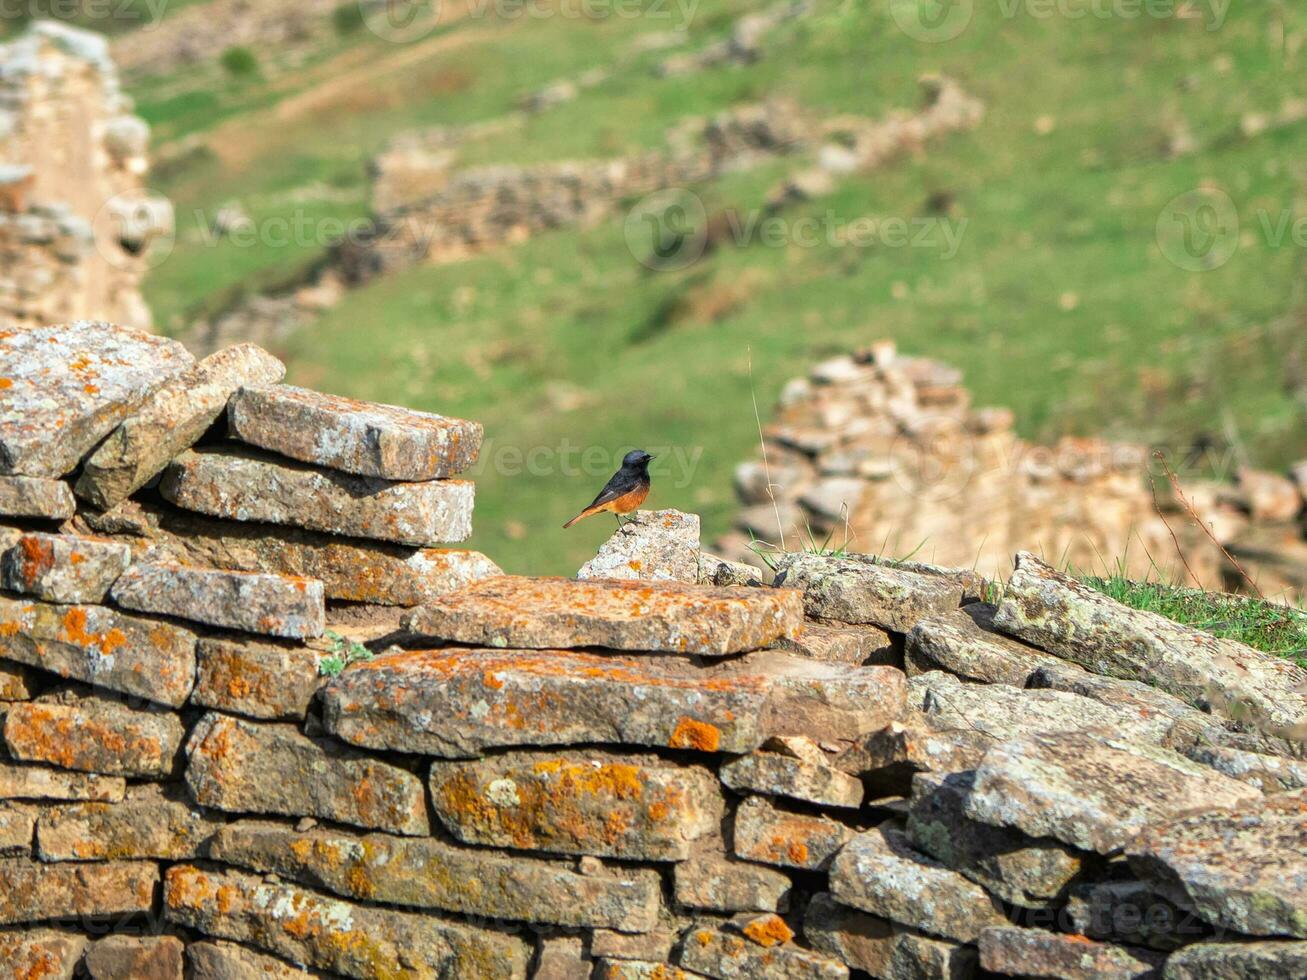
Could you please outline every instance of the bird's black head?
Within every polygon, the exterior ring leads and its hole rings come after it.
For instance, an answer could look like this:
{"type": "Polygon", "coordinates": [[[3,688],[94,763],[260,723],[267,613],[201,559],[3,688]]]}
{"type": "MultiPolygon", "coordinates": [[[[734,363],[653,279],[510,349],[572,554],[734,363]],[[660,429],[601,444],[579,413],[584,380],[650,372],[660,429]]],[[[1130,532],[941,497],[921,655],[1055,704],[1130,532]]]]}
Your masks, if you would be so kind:
{"type": "Polygon", "coordinates": [[[648,464],[655,457],[642,450],[633,450],[625,455],[622,466],[625,469],[639,472],[647,470],[648,464]]]}

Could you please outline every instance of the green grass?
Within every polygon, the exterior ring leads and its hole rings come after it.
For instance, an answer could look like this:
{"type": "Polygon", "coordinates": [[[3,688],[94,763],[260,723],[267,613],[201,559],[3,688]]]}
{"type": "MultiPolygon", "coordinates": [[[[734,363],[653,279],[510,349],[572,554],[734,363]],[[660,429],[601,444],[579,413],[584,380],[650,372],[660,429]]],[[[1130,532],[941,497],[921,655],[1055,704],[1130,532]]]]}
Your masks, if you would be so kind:
{"type": "Polygon", "coordinates": [[[1176,622],[1194,627],[1219,637],[1238,641],[1259,650],[1294,660],[1307,669],[1307,613],[1288,607],[1252,598],[1173,587],[1155,582],[1137,582],[1114,576],[1109,578],[1083,578],[1084,584],[1131,608],[1156,613],[1176,622]]]}

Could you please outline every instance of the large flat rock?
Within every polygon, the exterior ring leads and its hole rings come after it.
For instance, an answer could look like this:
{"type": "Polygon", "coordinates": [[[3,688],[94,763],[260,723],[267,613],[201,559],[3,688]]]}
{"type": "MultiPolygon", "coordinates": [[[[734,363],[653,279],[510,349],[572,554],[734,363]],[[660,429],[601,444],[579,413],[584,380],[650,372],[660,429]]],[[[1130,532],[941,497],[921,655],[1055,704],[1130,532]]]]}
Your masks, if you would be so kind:
{"type": "Polygon", "coordinates": [[[825,870],[838,852],[856,834],[855,830],[844,824],[823,816],[781,809],[762,797],[749,797],[737,807],[733,825],[734,854],[743,859],[783,867],[804,870],[825,870]]]}
{"type": "Polygon", "coordinates": [[[321,636],[325,629],[325,599],[321,581],[268,574],[192,568],[173,564],[151,563],[133,565],[116,583],[111,593],[116,604],[136,611],[171,616],[240,631],[289,638],[311,638],[321,636]]]}
{"type": "Polygon", "coordinates": [[[37,765],[26,765],[0,762],[0,799],[16,799],[101,802],[110,803],[122,801],[125,794],[125,780],[121,777],[78,773],[37,765]]]}
{"type": "Polygon", "coordinates": [[[0,390],[0,473],[39,477],[59,477],[74,469],[78,461],[165,382],[189,368],[194,359],[179,342],[98,322],[84,321],[19,331],[0,331],[0,390]]]}
{"type": "Polygon", "coordinates": [[[86,605],[63,606],[0,597],[0,657],[121,693],[142,697],[171,707],[184,704],[194,684],[196,636],[188,631],[167,623],[130,616],[102,606],[86,605]]]}
{"type": "Polygon", "coordinates": [[[114,859],[157,859],[171,861],[191,859],[203,856],[207,841],[222,825],[221,821],[203,812],[176,790],[165,791],[157,785],[145,784],[131,789],[120,803],[83,803],[46,808],[42,811],[37,830],[37,852],[43,861],[98,861],[114,859]]]}
{"type": "Polygon", "coordinates": [[[764,648],[799,631],[803,618],[802,599],[797,591],[705,586],[682,583],[611,580],[574,581],[565,579],[505,576],[483,580],[422,607],[410,616],[405,627],[422,637],[489,647],[518,649],[601,648],[719,656],[764,648]]]}
{"type": "Polygon", "coordinates": [[[322,975],[302,970],[280,958],[262,953],[237,943],[222,941],[212,942],[191,942],[186,948],[186,959],[190,980],[247,980],[254,977],[263,980],[314,980],[322,975]]]}
{"type": "Polygon", "coordinates": [[[768,977],[776,980],[847,980],[849,973],[845,965],[822,954],[797,946],[785,939],[718,928],[699,927],[688,932],[681,947],[677,963],[687,969],[718,978],[768,977]]]}
{"type": "Polygon", "coordinates": [[[231,435],[243,441],[303,462],[358,475],[400,481],[427,481],[448,478],[475,464],[483,438],[483,427],[478,423],[395,406],[360,401],[292,386],[250,386],[235,394],[228,411],[231,435]]]}
{"type": "Polygon", "coordinates": [[[47,864],[24,858],[0,858],[0,923],[6,924],[145,912],[151,909],[160,874],[153,862],[115,861],[85,865],[75,864],[47,864]]]}
{"type": "Polygon", "coordinates": [[[1298,790],[1223,810],[1174,819],[1147,827],[1128,847],[1131,867],[1185,907],[1191,908],[1211,924],[1248,935],[1307,937],[1307,790],[1298,790]]]}
{"type": "Polygon", "coordinates": [[[346,902],[290,885],[268,882],[261,876],[229,871],[211,871],[191,865],[175,865],[165,874],[164,901],[166,919],[213,937],[247,942],[298,963],[359,980],[373,980],[391,973],[399,963],[412,977],[501,977],[505,980],[525,980],[531,953],[526,941],[508,934],[426,913],[416,914],[346,902]]]}
{"type": "Polygon", "coordinates": [[[127,546],[98,538],[61,534],[27,533],[0,555],[0,584],[10,591],[57,603],[97,603],[103,600],[109,589],[131,563],[131,551],[127,546]]]}
{"type": "Polygon", "coordinates": [[[643,871],[621,877],[604,874],[582,875],[567,864],[454,845],[429,838],[406,838],[380,834],[358,835],[320,829],[301,834],[287,826],[243,820],[220,831],[209,849],[213,859],[262,873],[270,873],[349,898],[377,903],[436,909],[497,920],[511,920],[571,927],[601,928],[640,933],[655,928],[661,900],[661,880],[655,871],[643,871]]]}
{"type": "Polygon", "coordinates": [[[411,607],[424,604],[480,579],[503,574],[501,569],[482,553],[463,549],[418,548],[263,523],[235,523],[168,507],[129,501],[107,515],[86,515],[87,524],[95,531],[119,535],[142,551],[145,559],[237,571],[267,573],[322,580],[327,598],[354,602],[411,607]]]}
{"type": "Polygon", "coordinates": [[[289,525],[350,537],[372,539],[420,547],[465,540],[470,534],[475,485],[468,481],[446,480],[421,483],[400,483],[321,470],[252,451],[226,447],[218,449],[189,450],[169,464],[160,487],[163,497],[183,508],[227,519],[289,525]]]}
{"type": "Polygon", "coordinates": [[[679,658],[601,656],[579,652],[545,651],[535,653],[453,649],[393,653],[350,668],[323,692],[326,728],[348,742],[368,747],[457,758],[471,757],[495,747],[605,743],[685,749],[703,752],[748,752],[773,735],[806,735],[826,739],[855,739],[888,724],[903,712],[906,684],[901,672],[888,667],[843,668],[770,652],[752,654],[728,663],[699,668],[679,658]]]}
{"type": "Polygon", "coordinates": [[[775,586],[802,590],[807,615],[846,623],[871,624],[905,634],[922,620],[939,617],[961,606],[964,590],[963,583],[954,577],[928,574],[877,562],[868,556],[837,557],[803,553],[783,557],[777,568],[775,586]]]}
{"type": "Polygon", "coordinates": [[[76,771],[131,778],[163,778],[173,773],[185,731],[177,715],[155,709],[138,710],[119,702],[96,696],[59,698],[14,704],[4,714],[4,740],[11,756],[17,760],[44,763],[76,771]]]}
{"type": "Polygon", "coordinates": [[[278,644],[207,637],[199,640],[196,648],[197,678],[191,697],[192,704],[263,720],[304,719],[315,694],[327,681],[320,673],[321,662],[327,653],[287,643],[278,644]]]}
{"type": "Polygon", "coordinates": [[[176,936],[152,936],[108,935],[96,942],[86,953],[85,967],[92,980],[111,980],[116,977],[132,978],[136,980],[184,980],[184,942],[176,936]]]}
{"type": "Polygon", "coordinates": [[[967,980],[975,974],[977,958],[974,948],[951,941],[925,936],[904,926],[837,903],[829,893],[817,893],[809,903],[803,925],[804,937],[817,949],[844,962],[850,967],[887,980],[967,980]]]}
{"type": "Polygon", "coordinates": [[[1007,975],[1057,977],[1066,980],[1132,980],[1156,977],[1164,956],[1147,950],[1095,942],[1079,936],[1057,934],[1040,930],[1006,926],[986,929],[979,938],[980,964],[986,971],[1007,975]]]}
{"type": "Polygon", "coordinates": [[[27,978],[34,980],[71,980],[87,946],[88,938],[74,933],[42,928],[0,933],[0,960],[14,977],[27,978]]]}
{"type": "Polygon", "coordinates": [[[1164,980],[1254,980],[1307,975],[1307,942],[1293,941],[1206,942],[1190,945],[1172,954],[1165,963],[1164,980]]]}
{"type": "Polygon", "coordinates": [[[76,509],[76,501],[71,489],[67,483],[56,479],[18,476],[0,476],[0,515],[4,516],[56,520],[65,520],[72,517],[76,509]]]}
{"type": "Polygon", "coordinates": [[[1025,687],[1030,676],[1041,666],[1062,664],[1058,659],[992,630],[993,607],[976,603],[943,616],[919,622],[906,637],[906,661],[909,674],[943,670],[969,682],[1025,687]]]}
{"type": "Polygon", "coordinates": [[[872,792],[884,795],[907,795],[914,774],[921,772],[954,773],[975,769],[987,750],[1001,740],[972,728],[936,728],[932,717],[909,711],[902,722],[894,722],[874,732],[837,756],[833,764],[842,770],[862,777],[872,792]]]}
{"type": "Polygon", "coordinates": [[[158,475],[173,458],[199,440],[223,412],[230,398],[243,384],[272,384],[285,376],[284,364],[253,344],[240,344],[214,353],[158,389],[133,414],[112,431],[85,462],[76,486],[76,494],[103,511],[115,506],[158,475]]]}
{"type": "Polygon", "coordinates": [[[1147,825],[1191,813],[1254,802],[1262,797],[1255,789],[1199,765],[1168,749],[1106,736],[1081,733],[1031,735],[1004,743],[988,751],[977,770],[965,807],[967,815],[983,823],[1017,828],[1032,837],[1051,837],[1083,850],[1109,854],[1125,848],[1147,825]]]}
{"type": "Polygon", "coordinates": [[[184,779],[199,804],[230,812],[311,816],[373,829],[388,830],[401,834],[422,835],[429,831],[422,781],[413,773],[323,740],[314,740],[299,733],[293,726],[252,723],[212,712],[195,727],[187,745],[188,763],[184,779]]]}
{"type": "Polygon", "coordinates": [[[785,797],[825,807],[857,809],[861,805],[864,793],[861,781],[829,764],[820,750],[802,755],[785,750],[783,743],[768,743],[761,750],[724,764],[718,772],[724,784],[742,795],[753,793],[785,797]]]}
{"type": "Polygon", "coordinates": [[[674,893],[677,904],[685,908],[708,911],[727,912],[765,911],[783,912],[788,909],[792,885],[789,875],[774,869],[743,861],[733,860],[723,855],[705,854],[674,865],[674,893]]]}
{"type": "Polygon", "coordinates": [[[1066,660],[1075,661],[1095,673],[1144,682],[1174,695],[1196,707],[1255,724],[1262,731],[1282,737],[1301,738],[1307,735],[1307,672],[1290,661],[1261,652],[1232,640],[1222,639],[1150,612],[1131,609],[1060,573],[1031,554],[1020,554],[994,623],[997,628],[1066,660]]]}
{"type": "Polygon", "coordinates": [[[473,761],[432,763],[430,778],[432,803],[438,818],[448,831],[464,843],[566,854],[604,856],[655,861],[680,861],[688,857],[693,842],[718,830],[725,805],[716,777],[704,767],[677,765],[652,756],[618,756],[595,752],[510,753],[473,761]]]}

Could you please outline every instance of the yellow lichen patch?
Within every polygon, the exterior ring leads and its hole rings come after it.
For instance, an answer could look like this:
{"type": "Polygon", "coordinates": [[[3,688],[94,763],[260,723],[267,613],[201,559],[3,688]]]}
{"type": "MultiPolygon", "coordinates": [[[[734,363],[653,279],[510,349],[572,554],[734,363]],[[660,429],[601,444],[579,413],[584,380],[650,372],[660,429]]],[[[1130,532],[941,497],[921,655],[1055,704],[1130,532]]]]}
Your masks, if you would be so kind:
{"type": "Polygon", "coordinates": [[[707,752],[717,752],[721,739],[721,732],[716,726],[687,717],[682,715],[668,743],[671,748],[691,749],[707,752]]]}
{"type": "Polygon", "coordinates": [[[770,947],[786,943],[793,939],[794,933],[786,923],[778,915],[768,915],[752,921],[745,925],[743,929],[744,934],[754,942],[763,947],[770,947]]]}

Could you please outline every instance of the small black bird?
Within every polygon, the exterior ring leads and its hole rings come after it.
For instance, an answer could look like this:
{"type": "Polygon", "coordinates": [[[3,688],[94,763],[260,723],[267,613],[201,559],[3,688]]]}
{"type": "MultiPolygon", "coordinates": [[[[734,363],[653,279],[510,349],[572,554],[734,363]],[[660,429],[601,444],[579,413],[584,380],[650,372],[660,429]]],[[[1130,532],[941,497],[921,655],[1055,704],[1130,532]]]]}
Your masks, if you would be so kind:
{"type": "MultiPolygon", "coordinates": [[[[576,517],[564,525],[565,530],[584,518],[602,512],[609,512],[619,515],[629,514],[637,509],[647,498],[651,487],[648,465],[654,457],[642,450],[633,450],[624,457],[622,466],[606,485],[593,502],[576,517]]],[[[618,515],[619,526],[623,523],[618,515]]]]}

